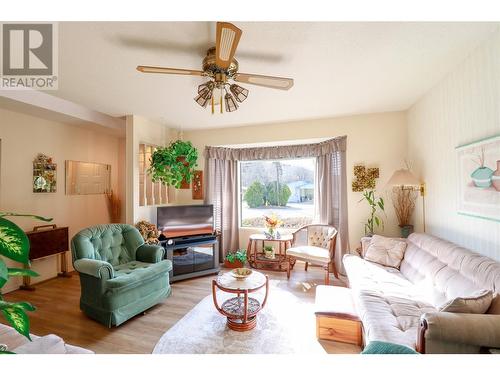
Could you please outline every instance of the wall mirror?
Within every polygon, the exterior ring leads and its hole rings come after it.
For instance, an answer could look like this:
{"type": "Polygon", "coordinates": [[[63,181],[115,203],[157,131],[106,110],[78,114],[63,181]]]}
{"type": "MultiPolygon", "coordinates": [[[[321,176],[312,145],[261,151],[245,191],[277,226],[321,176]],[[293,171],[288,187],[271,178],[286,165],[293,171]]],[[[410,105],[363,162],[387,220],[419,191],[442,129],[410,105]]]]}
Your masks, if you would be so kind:
{"type": "Polygon", "coordinates": [[[110,192],[111,186],[111,165],[105,164],[67,160],[65,163],[66,175],[66,194],[69,195],[105,194],[110,192]]]}
{"type": "Polygon", "coordinates": [[[52,158],[40,153],[36,157],[33,162],[33,193],[49,193],[56,192],[57,165],[52,162],[52,158]]]}

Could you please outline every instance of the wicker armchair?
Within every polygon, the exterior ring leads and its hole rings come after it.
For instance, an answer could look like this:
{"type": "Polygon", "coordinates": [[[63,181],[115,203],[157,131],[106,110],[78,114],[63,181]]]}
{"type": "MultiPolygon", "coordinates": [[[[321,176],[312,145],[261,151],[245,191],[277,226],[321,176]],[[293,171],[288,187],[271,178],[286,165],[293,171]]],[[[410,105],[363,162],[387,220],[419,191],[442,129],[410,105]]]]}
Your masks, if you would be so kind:
{"type": "Polygon", "coordinates": [[[325,273],[325,284],[329,285],[329,275],[331,266],[335,277],[338,279],[338,274],[335,263],[335,251],[337,232],[336,228],[330,225],[316,224],[310,224],[300,228],[293,233],[292,247],[288,249],[286,253],[288,258],[287,277],[290,278],[290,272],[293,264],[297,260],[305,261],[305,270],[307,271],[309,263],[323,266],[325,273]]]}

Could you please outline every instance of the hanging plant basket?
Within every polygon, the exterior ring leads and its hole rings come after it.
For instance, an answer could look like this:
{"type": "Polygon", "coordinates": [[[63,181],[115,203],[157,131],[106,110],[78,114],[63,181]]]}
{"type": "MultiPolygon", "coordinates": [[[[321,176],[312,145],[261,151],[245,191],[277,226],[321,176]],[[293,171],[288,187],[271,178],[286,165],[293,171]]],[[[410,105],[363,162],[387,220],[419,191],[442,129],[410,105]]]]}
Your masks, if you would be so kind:
{"type": "Polygon", "coordinates": [[[151,157],[151,164],[148,172],[154,182],[160,181],[162,184],[179,188],[188,188],[194,174],[195,168],[197,166],[198,152],[189,141],[184,141],[179,140],[171,142],[167,147],[160,147],[155,150],[151,157]]]}

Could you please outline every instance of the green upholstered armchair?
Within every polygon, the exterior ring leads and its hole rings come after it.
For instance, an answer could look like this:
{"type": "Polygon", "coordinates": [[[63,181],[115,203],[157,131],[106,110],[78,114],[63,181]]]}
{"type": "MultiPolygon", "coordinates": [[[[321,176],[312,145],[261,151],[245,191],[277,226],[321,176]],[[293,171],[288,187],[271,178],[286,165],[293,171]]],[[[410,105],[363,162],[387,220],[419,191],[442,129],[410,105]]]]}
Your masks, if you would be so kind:
{"type": "Polygon", "coordinates": [[[130,225],[122,224],[109,224],[90,227],[79,232],[72,238],[71,246],[73,265],[80,275],[81,290],[80,309],[90,317],[108,326],[119,325],[134,316],[153,306],[170,295],[169,272],[172,268],[171,260],[163,260],[164,249],[160,246],[146,244],[137,229],[130,225]]]}

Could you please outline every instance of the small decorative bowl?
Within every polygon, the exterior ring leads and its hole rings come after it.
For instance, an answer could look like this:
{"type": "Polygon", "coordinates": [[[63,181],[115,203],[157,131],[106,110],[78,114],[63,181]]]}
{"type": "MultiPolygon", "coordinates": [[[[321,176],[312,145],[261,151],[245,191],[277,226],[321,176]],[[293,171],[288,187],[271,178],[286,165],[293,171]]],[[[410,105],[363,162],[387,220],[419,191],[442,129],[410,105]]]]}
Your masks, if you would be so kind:
{"type": "Polygon", "coordinates": [[[247,268],[236,268],[231,271],[231,275],[236,278],[239,279],[244,279],[251,275],[253,271],[251,269],[247,268]]]}

